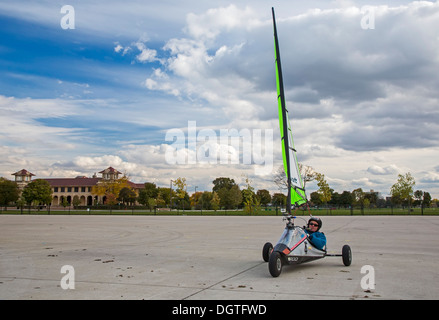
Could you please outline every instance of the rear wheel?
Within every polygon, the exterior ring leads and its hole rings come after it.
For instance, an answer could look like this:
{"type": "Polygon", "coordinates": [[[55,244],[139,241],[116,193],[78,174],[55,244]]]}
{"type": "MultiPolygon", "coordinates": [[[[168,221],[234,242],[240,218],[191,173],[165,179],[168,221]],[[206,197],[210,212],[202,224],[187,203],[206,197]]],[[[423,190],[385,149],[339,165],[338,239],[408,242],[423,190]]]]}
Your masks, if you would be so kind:
{"type": "Polygon", "coordinates": [[[278,252],[272,252],[272,253],[269,258],[269,268],[270,274],[274,277],[278,277],[282,271],[283,261],[281,254],[278,252]]]}
{"type": "Polygon", "coordinates": [[[269,261],[269,257],[273,249],[273,245],[269,242],[266,242],[264,246],[262,252],[262,256],[264,261],[267,262],[269,261]]]}
{"type": "Polygon", "coordinates": [[[342,249],[342,256],[343,264],[346,266],[350,266],[352,261],[352,253],[351,249],[349,245],[344,245],[342,249]]]}

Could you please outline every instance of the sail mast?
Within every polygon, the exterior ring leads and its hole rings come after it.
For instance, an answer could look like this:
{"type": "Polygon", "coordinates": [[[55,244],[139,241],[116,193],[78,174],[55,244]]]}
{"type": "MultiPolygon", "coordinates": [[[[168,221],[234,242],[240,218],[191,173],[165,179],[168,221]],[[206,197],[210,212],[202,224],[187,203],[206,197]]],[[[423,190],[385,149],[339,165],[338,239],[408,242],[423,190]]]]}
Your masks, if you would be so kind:
{"type": "Polygon", "coordinates": [[[287,199],[287,210],[288,214],[291,214],[291,205],[300,206],[306,203],[307,201],[302,179],[299,169],[289,120],[288,111],[286,107],[280,54],[275,17],[274,8],[272,8],[273,25],[274,31],[275,49],[276,79],[278,99],[279,121],[282,144],[282,151],[284,168],[287,179],[287,186],[288,190],[287,199]]]}
{"type": "Polygon", "coordinates": [[[287,213],[291,214],[291,178],[289,152],[285,152],[288,150],[288,132],[287,113],[285,103],[283,80],[279,47],[276,24],[274,8],[272,7],[273,26],[274,30],[275,50],[276,76],[276,80],[278,97],[278,102],[280,121],[280,126],[282,142],[282,146],[284,165],[284,169],[286,174],[287,180],[287,187],[288,191],[287,196],[287,213]]]}

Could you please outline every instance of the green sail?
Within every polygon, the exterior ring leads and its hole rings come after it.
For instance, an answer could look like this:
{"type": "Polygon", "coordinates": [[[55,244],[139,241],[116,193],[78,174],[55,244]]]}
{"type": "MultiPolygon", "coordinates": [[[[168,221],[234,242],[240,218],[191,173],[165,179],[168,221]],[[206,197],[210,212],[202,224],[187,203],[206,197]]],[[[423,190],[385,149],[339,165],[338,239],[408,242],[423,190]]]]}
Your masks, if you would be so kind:
{"type": "Polygon", "coordinates": [[[274,31],[275,51],[276,77],[276,81],[278,101],[279,124],[282,144],[282,150],[284,170],[286,174],[288,186],[287,207],[288,213],[291,213],[291,206],[295,206],[297,207],[307,203],[305,191],[297,160],[296,151],[294,147],[292,132],[288,115],[288,111],[285,104],[285,100],[281,62],[277,32],[275,18],[274,8],[272,8],[273,24],[274,31]]]}

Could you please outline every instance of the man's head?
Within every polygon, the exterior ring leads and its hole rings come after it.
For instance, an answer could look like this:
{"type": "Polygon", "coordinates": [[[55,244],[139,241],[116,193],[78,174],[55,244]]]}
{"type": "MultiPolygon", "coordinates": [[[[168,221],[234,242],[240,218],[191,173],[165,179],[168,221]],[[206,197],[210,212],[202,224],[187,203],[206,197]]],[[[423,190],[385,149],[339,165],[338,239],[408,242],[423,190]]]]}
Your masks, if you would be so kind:
{"type": "Polygon", "coordinates": [[[308,222],[308,228],[309,228],[311,232],[315,232],[319,231],[322,226],[322,222],[320,218],[315,217],[311,217],[308,222]]]}

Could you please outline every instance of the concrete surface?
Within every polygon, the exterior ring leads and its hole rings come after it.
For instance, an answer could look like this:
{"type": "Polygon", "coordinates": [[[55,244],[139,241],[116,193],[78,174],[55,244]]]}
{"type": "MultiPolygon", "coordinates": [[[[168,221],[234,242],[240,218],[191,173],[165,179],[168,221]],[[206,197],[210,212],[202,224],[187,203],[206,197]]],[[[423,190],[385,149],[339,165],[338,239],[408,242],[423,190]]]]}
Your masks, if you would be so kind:
{"type": "MultiPolygon", "coordinates": [[[[329,252],[340,253],[343,244],[349,244],[353,252],[352,266],[345,267],[340,257],[330,257],[297,266],[286,266],[278,278],[270,277],[267,263],[262,262],[261,251],[265,241],[276,243],[285,227],[281,217],[125,216],[96,216],[0,215],[0,299],[185,299],[193,300],[288,299],[439,299],[439,217],[367,216],[323,217],[323,231],[327,235],[329,252]],[[373,267],[375,289],[361,288],[362,277],[372,277],[372,272],[361,273],[361,268],[367,264],[373,267]],[[73,276],[71,271],[61,273],[61,269],[65,264],[74,268],[74,289],[62,289],[62,277],[73,276]]],[[[303,225],[304,221],[297,219],[295,224],[303,225]]]]}

